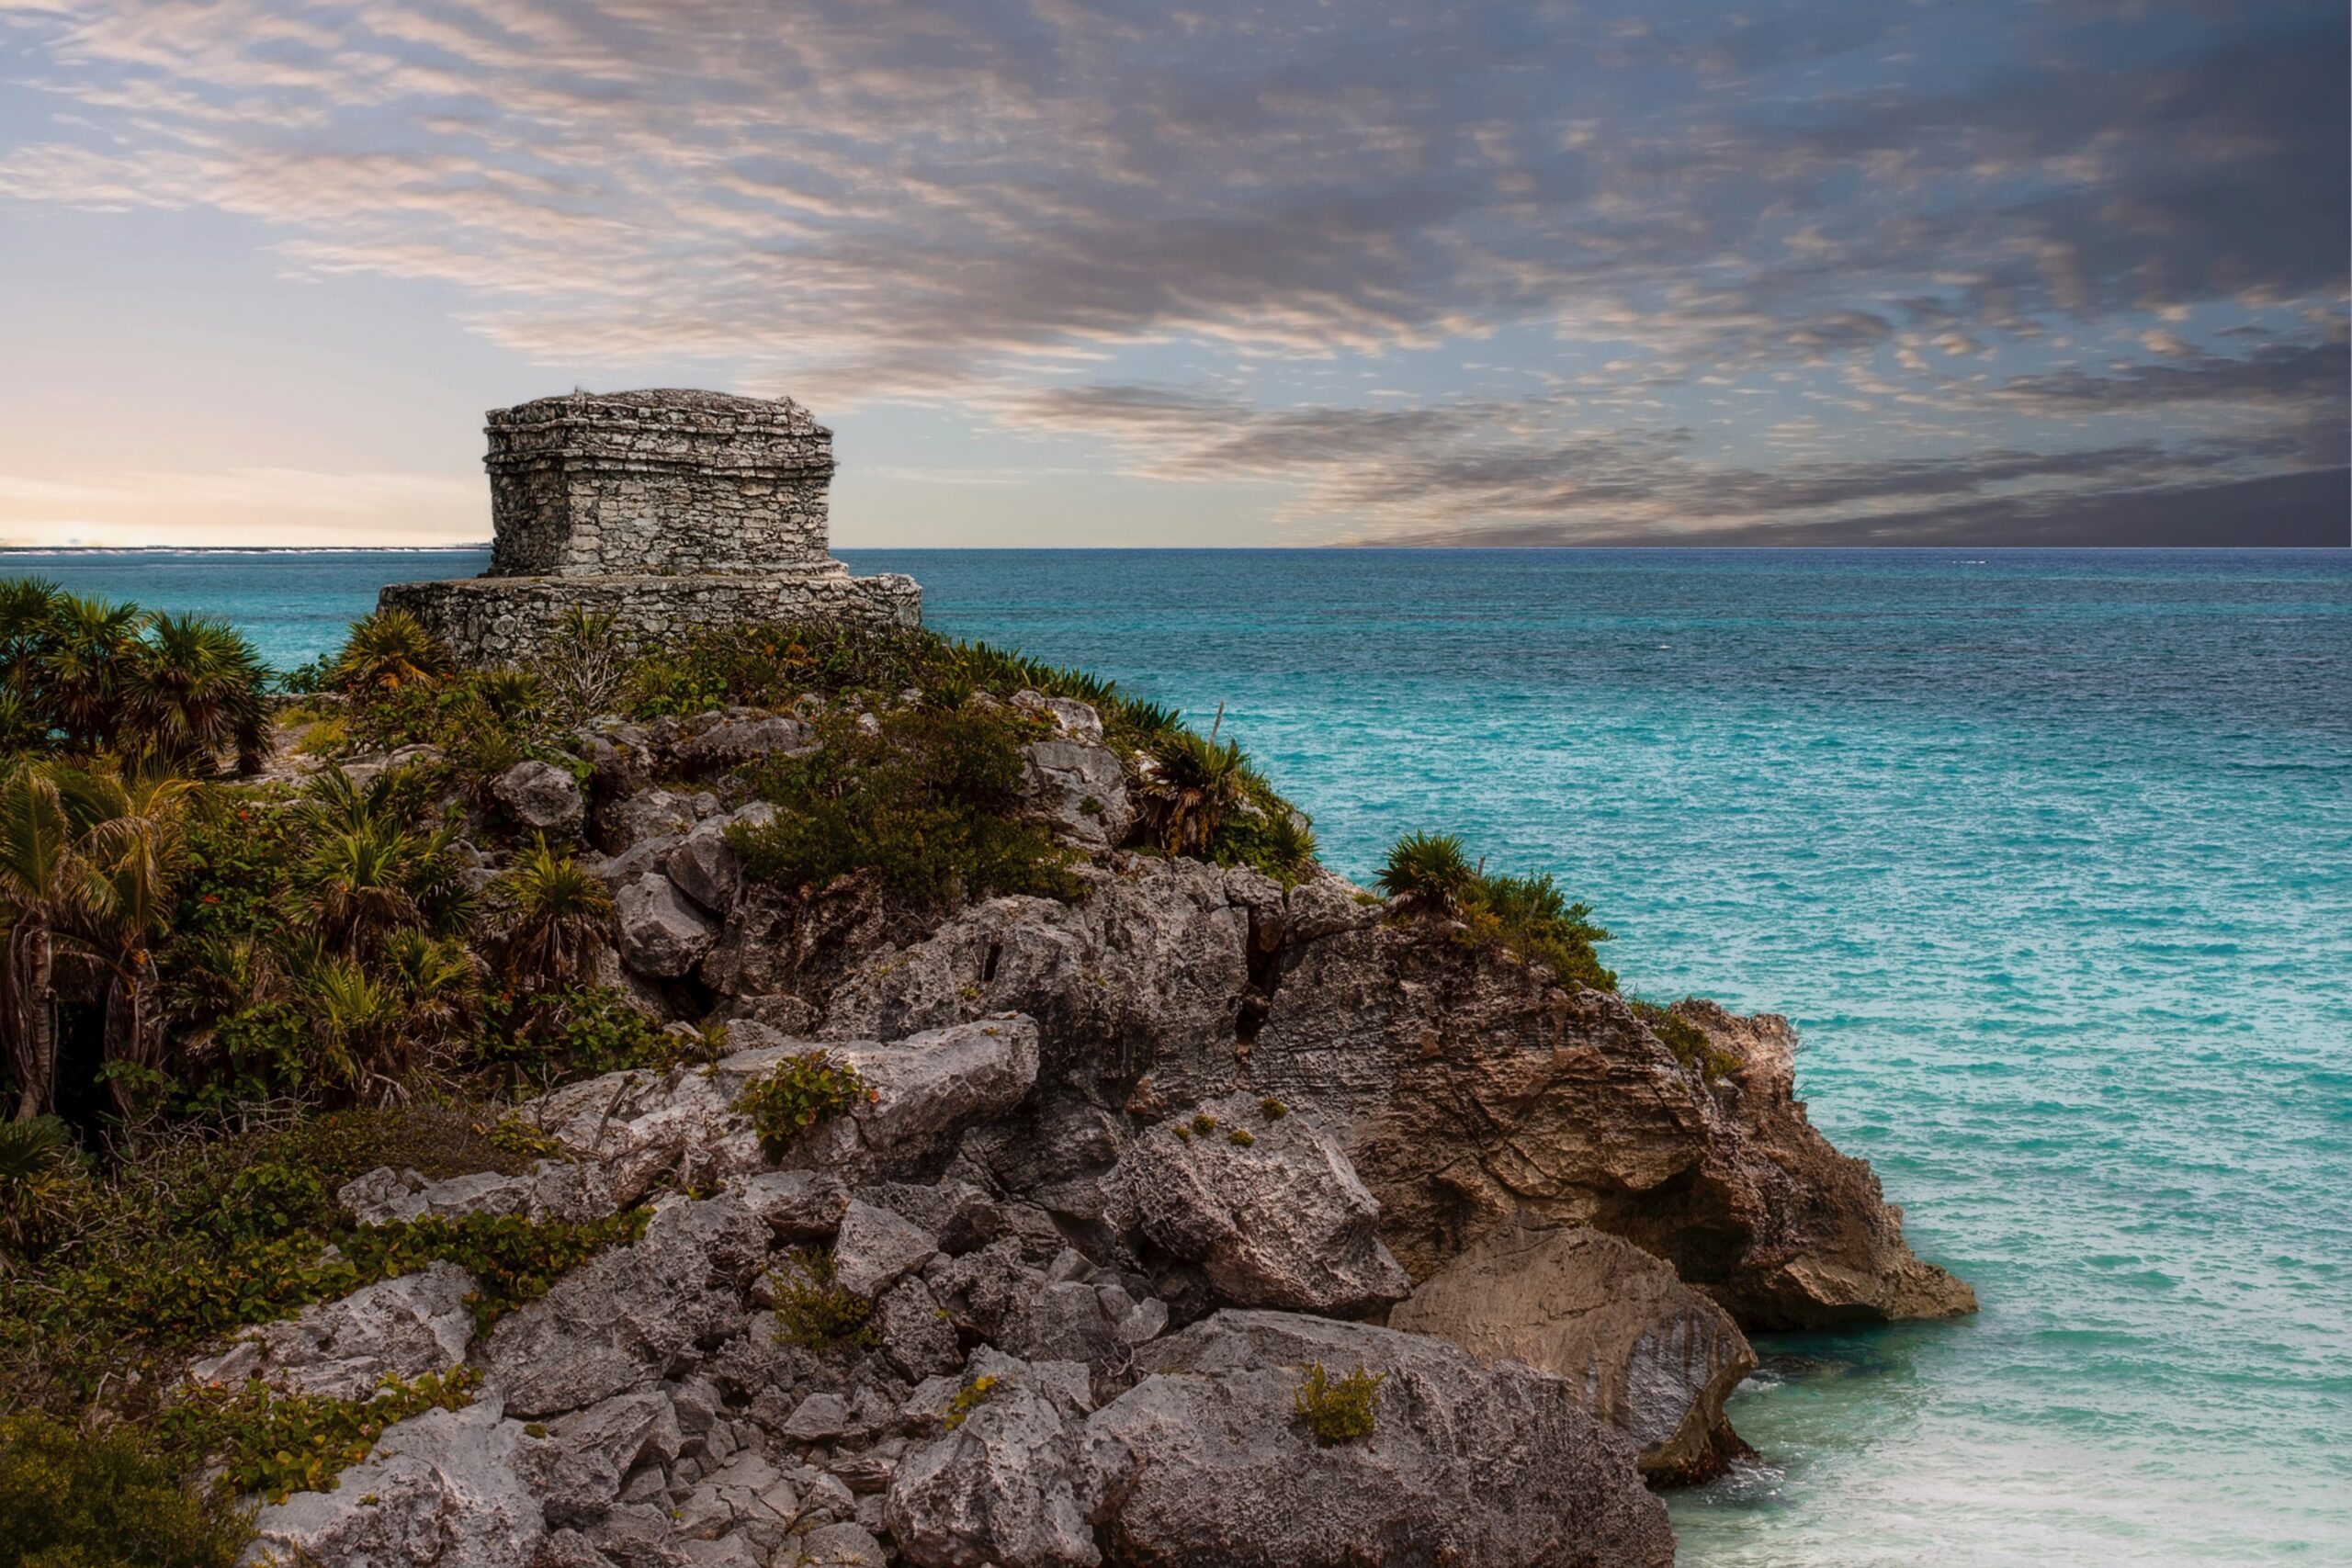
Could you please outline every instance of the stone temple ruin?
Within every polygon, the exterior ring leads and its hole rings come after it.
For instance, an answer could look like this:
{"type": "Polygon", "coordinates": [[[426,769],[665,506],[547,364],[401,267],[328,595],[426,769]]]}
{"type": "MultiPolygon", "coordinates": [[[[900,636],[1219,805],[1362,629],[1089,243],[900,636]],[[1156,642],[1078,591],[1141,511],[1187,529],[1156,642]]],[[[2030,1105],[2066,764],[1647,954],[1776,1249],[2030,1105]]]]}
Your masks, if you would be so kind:
{"type": "Polygon", "coordinates": [[[610,615],[630,639],[665,640],[699,627],[752,621],[846,621],[881,627],[920,625],[920,587],[899,573],[855,579],[828,551],[827,489],[834,468],[831,433],[798,404],[693,390],[660,389],[546,398],[487,414],[494,540],[491,568],[481,578],[388,585],[379,607],[406,609],[475,665],[526,661],[571,605],[610,615]]]}

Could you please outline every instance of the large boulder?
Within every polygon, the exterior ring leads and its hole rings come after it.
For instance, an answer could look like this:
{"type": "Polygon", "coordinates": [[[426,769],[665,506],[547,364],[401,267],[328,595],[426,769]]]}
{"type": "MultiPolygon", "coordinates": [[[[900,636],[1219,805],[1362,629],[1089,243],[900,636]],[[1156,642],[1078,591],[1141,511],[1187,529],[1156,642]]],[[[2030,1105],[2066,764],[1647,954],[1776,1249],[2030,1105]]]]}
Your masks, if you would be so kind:
{"type": "Polygon", "coordinates": [[[741,710],[718,719],[676,748],[677,761],[684,770],[697,774],[720,772],[774,753],[792,757],[810,755],[822,748],[811,726],[793,717],[741,710]]]}
{"type": "Polygon", "coordinates": [[[1591,1411],[1633,1439],[1643,1472],[1662,1483],[1705,1480],[1743,1450],[1724,1417],[1724,1401],[1757,1363],[1747,1341],[1723,1309],[1684,1285],[1667,1264],[1618,1237],[1589,1229],[1520,1219],[1488,1234],[1429,1279],[1388,1315],[1391,1328],[1438,1336],[1462,1347],[1488,1365],[1510,1359],[1566,1378],[1591,1411]]]}
{"type": "Polygon", "coordinates": [[[1089,1474],[1115,1478],[1096,1508],[1112,1560],[1182,1568],[1348,1568],[1376,1562],[1448,1563],[1463,1568],[1667,1568],[1675,1547],[1662,1504],[1643,1486],[1627,1440],[1591,1417],[1563,1381],[1512,1365],[1486,1370],[1461,1349],[1421,1336],[1286,1314],[1226,1311],[1144,1348],[1138,1359],[1152,1374],[1088,1420],[1089,1474]],[[1382,1379],[1370,1438],[1323,1444],[1295,1409],[1304,1365],[1319,1364],[1336,1380],[1360,1369],[1382,1379]]]}
{"type": "Polygon", "coordinates": [[[505,1418],[495,1391],[487,1388],[475,1404],[456,1412],[434,1409],[387,1428],[368,1460],[344,1472],[334,1491],[297,1493],[257,1512],[249,1560],[313,1562],[338,1568],[532,1568],[547,1532],[541,1505],[522,1473],[522,1451],[528,1440],[522,1422],[505,1418]]]}
{"type": "Polygon", "coordinates": [[[549,1526],[577,1528],[592,1526],[609,1513],[621,1495],[627,1479],[643,1464],[667,1466],[678,1458],[684,1439],[670,1399],[654,1388],[624,1393],[537,1427],[520,1456],[519,1470],[541,1504],[549,1526]]]}
{"type": "Polygon", "coordinates": [[[1301,1115],[1269,1116],[1257,1100],[1238,1096],[1212,1101],[1130,1142],[1110,1180],[1111,1217],[1125,1228],[1136,1229],[1180,1260],[1197,1265],[1225,1302],[1346,1316],[1367,1314],[1408,1295],[1412,1283],[1376,1233],[1379,1207],[1337,1145],[1301,1115]]]}
{"type": "Polygon", "coordinates": [[[435,1261],[421,1271],[371,1284],[336,1302],[311,1306],[295,1318],[249,1330],[221,1354],[197,1362],[188,1369],[191,1381],[235,1385],[257,1377],[288,1393],[342,1399],[365,1398],[387,1378],[411,1379],[448,1370],[462,1361],[474,1335],[473,1276],[452,1263],[435,1261]]]}
{"type": "Polygon", "coordinates": [[[983,1348],[975,1352],[959,1384],[942,1378],[932,1386],[949,1400],[960,1390],[967,1407],[953,1416],[955,1427],[905,1455],[893,1474],[884,1514],[903,1557],[922,1568],[984,1568],[999,1563],[1027,1568],[1092,1568],[1102,1561],[1091,1528],[1103,1495],[1124,1474],[1126,1457],[1114,1451],[1110,1470],[1093,1464],[1086,1441],[1087,1380],[1084,1369],[1057,1363],[1031,1364],[983,1348]]]}
{"type": "Polygon", "coordinates": [[[617,854],[644,840],[656,838],[680,836],[691,830],[699,818],[694,798],[659,788],[640,791],[614,800],[600,809],[600,841],[608,852],[617,854]]]}
{"type": "Polygon", "coordinates": [[[617,887],[614,900],[621,958],[631,970],[650,979],[677,979],[689,974],[718,940],[720,927],[662,874],[650,871],[617,887]]]}
{"type": "Polygon", "coordinates": [[[771,1237],[769,1227],[734,1197],[673,1202],[658,1211],[639,1242],[610,1249],[566,1275],[544,1296],[501,1319],[475,1357],[502,1387],[509,1411],[534,1419],[575,1410],[684,1374],[749,1320],[748,1287],[765,1263],[771,1237]]]}
{"type": "Polygon", "coordinates": [[[1138,816],[1126,786],[1126,771],[1117,755],[1103,746],[1071,739],[1035,742],[1024,748],[1022,795],[1024,807],[1060,834],[1085,845],[1104,849],[1123,842],[1138,816]]]}
{"type": "Polygon", "coordinates": [[[492,784],[492,795],[519,827],[529,831],[569,837],[578,834],[585,818],[586,799],[577,781],[566,770],[543,761],[526,760],[503,772],[492,784]]]}
{"type": "Polygon", "coordinates": [[[775,808],[764,802],[752,802],[729,816],[702,821],[671,849],[662,864],[668,877],[702,908],[722,917],[731,907],[741,879],[741,861],[726,836],[732,828],[759,826],[775,819],[775,808]]]}

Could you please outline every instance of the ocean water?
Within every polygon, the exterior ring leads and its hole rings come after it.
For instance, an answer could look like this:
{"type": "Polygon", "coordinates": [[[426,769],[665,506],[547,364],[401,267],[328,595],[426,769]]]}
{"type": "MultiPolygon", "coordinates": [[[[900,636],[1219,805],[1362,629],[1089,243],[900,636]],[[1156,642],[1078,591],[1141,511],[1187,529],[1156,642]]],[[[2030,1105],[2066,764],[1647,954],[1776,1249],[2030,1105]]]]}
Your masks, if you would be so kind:
{"type": "MultiPolygon", "coordinates": [[[[1822,1129],[1877,1168],[1918,1251],[1967,1277],[1984,1303],[1971,1321],[1761,1340],[1765,1364],[1731,1407],[1762,1462],[1670,1503],[1686,1565],[2347,1563],[2352,1550],[2352,553],[1929,552],[845,552],[859,570],[908,570],[924,582],[931,625],[1099,671],[1205,719],[1215,711],[1316,820],[1327,861],[1361,878],[1402,830],[1455,829],[1496,866],[1553,870],[1620,935],[1605,954],[1632,991],[1788,1012],[1804,1030],[1798,1084],[1822,1129]]],[[[281,663],[320,652],[385,581],[477,570],[482,554],[0,557],[0,568],[238,621],[281,663]]]]}

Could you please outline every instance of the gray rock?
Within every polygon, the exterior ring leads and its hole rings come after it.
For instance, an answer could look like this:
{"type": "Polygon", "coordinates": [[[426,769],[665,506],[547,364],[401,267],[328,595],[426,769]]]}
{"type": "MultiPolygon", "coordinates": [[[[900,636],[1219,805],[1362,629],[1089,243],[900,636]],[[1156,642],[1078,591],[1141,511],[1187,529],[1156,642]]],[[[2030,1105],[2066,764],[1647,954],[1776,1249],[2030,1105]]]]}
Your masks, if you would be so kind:
{"type": "Polygon", "coordinates": [[[707,728],[677,750],[678,761],[692,773],[708,773],[733,767],[774,752],[789,757],[808,756],[822,749],[811,727],[797,719],[780,716],[729,716],[707,728]]]}
{"type": "Polygon", "coordinates": [[[953,1322],[921,1278],[906,1278],[890,1289],[878,1303],[871,1323],[885,1354],[904,1375],[916,1381],[954,1371],[963,1359],[953,1322]]]}
{"type": "Polygon", "coordinates": [[[965,1180],[948,1179],[934,1182],[896,1182],[867,1184],[854,1194],[861,1200],[897,1213],[935,1236],[943,1252],[958,1255],[981,1247],[1003,1234],[1009,1222],[1003,1209],[985,1192],[965,1180]]]}
{"type": "Polygon", "coordinates": [[[846,1400],[837,1393],[819,1393],[810,1395],[799,1404],[782,1429],[785,1437],[798,1442],[819,1442],[854,1433],[859,1429],[846,1400]]]}
{"type": "Polygon", "coordinates": [[[752,1124],[730,1108],[749,1075],[680,1067],[667,1072],[636,1068],[571,1085],[517,1107],[516,1113],[559,1142],[574,1163],[600,1170],[616,1205],[637,1202],[662,1176],[674,1174],[684,1185],[707,1190],[768,1168],[752,1124]]]}
{"type": "Polygon", "coordinates": [[[916,1272],[939,1254],[935,1237],[891,1212],[853,1199],[847,1206],[838,1228],[832,1255],[838,1285],[868,1302],[876,1299],[907,1275],[916,1272]]]}
{"type": "Polygon", "coordinates": [[[1252,990],[1249,965],[1254,901],[1280,903],[1281,890],[1266,878],[1187,860],[1152,860],[1099,882],[1077,905],[1033,897],[995,898],[958,910],[922,941],[906,946],[879,945],[831,987],[825,1014],[829,1032],[886,1039],[1007,1010],[1038,1021],[1042,1075],[1094,1091],[1104,1103],[1118,1106],[1143,1077],[1172,1104],[1229,1093],[1236,1082],[1236,1024],[1252,990]]]}
{"type": "Polygon", "coordinates": [[[695,818],[689,799],[666,790],[651,789],[614,801],[600,812],[601,840],[608,852],[616,853],[647,839],[684,834],[694,828],[695,818]]]}
{"type": "Polygon", "coordinates": [[[773,1463],[756,1452],[747,1451],[731,1456],[728,1462],[698,1483],[677,1507],[677,1533],[690,1540],[715,1540],[730,1536],[741,1540],[763,1564],[784,1539],[798,1512],[798,1494],[789,1479],[773,1463]]]}
{"type": "Polygon", "coordinates": [[[1061,834],[1094,848],[1113,847],[1124,841],[1138,816],[1126,786],[1126,770],[1117,756],[1102,745],[1067,739],[1035,742],[1023,748],[1023,800],[1025,807],[1061,834]]]}
{"type": "Polygon", "coordinates": [[[823,1526],[791,1540],[780,1560],[792,1564],[792,1568],[886,1568],[888,1559],[882,1543],[859,1524],[844,1522],[823,1526]]]}
{"type": "Polygon", "coordinates": [[[1024,1568],[1092,1568],[1102,1561],[1091,1529],[1102,1502],[1131,1466],[1124,1450],[1109,1450],[1113,1469],[1096,1464],[1085,1440],[1084,1370],[1066,1368],[1043,1375],[1029,1364],[982,1348],[972,1357],[962,1387],[984,1377],[995,1379],[986,1397],[967,1409],[958,1427],[905,1454],[895,1472],[884,1509],[888,1527],[904,1557],[921,1568],[983,1568],[984,1564],[1021,1564],[1024,1568]]]}
{"type": "Polygon", "coordinates": [[[747,1078],[792,1055],[815,1048],[827,1049],[854,1066],[875,1095],[871,1100],[809,1131],[779,1158],[780,1166],[824,1168],[860,1179],[924,1173],[944,1162],[965,1127],[1002,1117],[1024,1100],[1037,1074],[1036,1027],[1030,1019],[1001,1015],[925,1032],[888,1044],[856,1040],[819,1047],[783,1039],[762,1024],[745,1021],[731,1026],[733,1039],[773,1041],[739,1053],[719,1063],[720,1076],[747,1078]]]}
{"type": "Polygon", "coordinates": [[[678,891],[677,886],[664,875],[649,873],[616,890],[615,904],[621,958],[634,972],[654,978],[672,979],[686,976],[717,942],[720,927],[678,891]]]}
{"type": "Polygon", "coordinates": [[[492,784],[492,795],[519,826],[526,829],[568,837],[578,833],[585,818],[586,801],[578,783],[568,771],[543,761],[526,760],[507,770],[492,784]]]}
{"type": "Polygon", "coordinates": [[[366,1398],[387,1376],[406,1380],[450,1369],[462,1361],[473,1336],[472,1275],[452,1264],[435,1261],[424,1270],[371,1284],[339,1301],[309,1307],[296,1318],[250,1330],[221,1354],[190,1365],[190,1381],[236,1385],[256,1376],[287,1392],[342,1399],[366,1398]]]}
{"type": "Polygon", "coordinates": [[[609,857],[583,856],[582,863],[615,889],[634,882],[650,874],[662,872],[672,852],[683,842],[683,836],[673,833],[662,833],[640,840],[609,857]]]}
{"type": "Polygon", "coordinates": [[[1193,1118],[1180,1118],[1132,1142],[1109,1182],[1114,1219],[1145,1234],[1178,1258],[1199,1265],[1212,1285],[1230,1303],[1340,1315],[1365,1314],[1409,1294],[1410,1280],[1375,1233],[1379,1208],[1337,1145],[1299,1114],[1267,1119],[1254,1099],[1236,1095],[1204,1106],[1215,1127],[1196,1131],[1193,1118]]]}
{"type": "Polygon", "coordinates": [[[519,1470],[542,1504],[548,1524],[556,1527],[585,1527],[602,1518],[622,1497],[625,1481],[644,1465],[667,1466],[677,1459],[684,1440],[670,1402],[659,1390],[646,1389],[620,1394],[560,1418],[543,1427],[546,1436],[525,1442],[519,1470]]]}
{"type": "Polygon", "coordinates": [[[574,1410],[690,1371],[701,1354],[743,1328],[751,1313],[743,1293],[765,1261],[771,1233],[738,1199],[723,1197],[704,1202],[674,1202],[656,1214],[641,1241],[604,1253],[560,1280],[547,1296],[502,1318],[476,1355],[504,1390],[507,1407],[519,1416],[540,1417],[574,1410]]]}
{"type": "Polygon", "coordinates": [[[741,1190],[741,1201],[752,1212],[767,1223],[779,1240],[804,1241],[831,1236],[838,1228],[849,1203],[849,1192],[840,1179],[828,1172],[810,1170],[764,1171],[747,1179],[741,1190]]]}
{"type": "Polygon", "coordinates": [[[488,1390],[475,1404],[460,1411],[431,1410],[386,1429],[368,1460],[344,1472],[335,1491],[298,1493],[257,1511],[248,1561],[284,1560],[364,1568],[530,1568],[547,1532],[540,1506],[520,1472],[523,1424],[504,1418],[495,1393],[488,1390]]]}
{"type": "Polygon", "coordinates": [[[414,1171],[379,1168],[345,1184],[337,1193],[341,1207],[359,1224],[381,1224],[432,1216],[459,1218],[471,1213],[511,1214],[533,1220],[558,1219],[576,1223],[612,1213],[617,1206],[604,1171],[597,1166],[549,1159],[537,1162],[531,1172],[516,1175],[481,1173],[430,1182],[414,1171]]]}
{"type": "Polygon", "coordinates": [[[1753,1351],[1725,1312],[1681,1282],[1670,1266],[1619,1238],[1587,1229],[1522,1220],[1491,1232],[1428,1280],[1389,1315],[1390,1327],[1441,1337],[1464,1348],[1487,1365],[1507,1359],[1566,1378],[1592,1412],[1633,1438],[1643,1472],[1660,1480],[1694,1481],[1713,1473],[1736,1448],[1724,1416],[1724,1401],[1757,1363],[1753,1351]]]}
{"type": "Polygon", "coordinates": [[[1102,739],[1103,727],[1098,712],[1090,705],[1077,699],[1058,695],[1050,696],[1034,690],[1023,690],[1008,700],[1012,706],[1049,718],[1061,737],[1080,742],[1098,743],[1102,739]]]}
{"type": "Polygon", "coordinates": [[[723,915],[731,904],[741,879],[741,861],[725,839],[725,818],[703,822],[673,849],[662,865],[668,878],[699,906],[714,915],[723,915]]]}
{"type": "Polygon", "coordinates": [[[1562,1381],[1510,1365],[1488,1371],[1454,1347],[1420,1336],[1287,1314],[1227,1311],[1147,1348],[1140,1358],[1154,1373],[1087,1422],[1090,1466],[1120,1480],[1099,1506],[1113,1560],[1193,1568],[1341,1568],[1367,1562],[1445,1562],[1487,1568],[1668,1568],[1675,1547],[1662,1504],[1643,1486],[1625,1438],[1590,1417],[1562,1381]],[[1379,1377],[1375,1430],[1368,1439],[1321,1445],[1293,1408],[1302,1366],[1314,1362],[1339,1377],[1361,1367],[1379,1377]]]}

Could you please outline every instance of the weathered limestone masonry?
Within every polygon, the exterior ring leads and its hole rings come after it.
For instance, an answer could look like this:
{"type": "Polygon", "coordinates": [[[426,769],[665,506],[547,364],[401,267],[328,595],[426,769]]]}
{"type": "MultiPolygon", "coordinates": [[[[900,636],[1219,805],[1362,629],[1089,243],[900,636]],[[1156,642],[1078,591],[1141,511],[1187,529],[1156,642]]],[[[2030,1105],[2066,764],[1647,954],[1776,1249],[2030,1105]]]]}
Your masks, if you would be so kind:
{"type": "Polygon", "coordinates": [[[854,579],[828,551],[827,487],[834,467],[830,433],[797,404],[691,390],[662,389],[541,399],[486,416],[495,538],[491,570],[480,579],[389,585],[379,604],[413,612],[471,663],[492,664],[526,660],[571,605],[614,615],[624,634],[663,640],[701,626],[765,620],[836,620],[908,627],[920,624],[920,588],[903,574],[854,579]]]}

